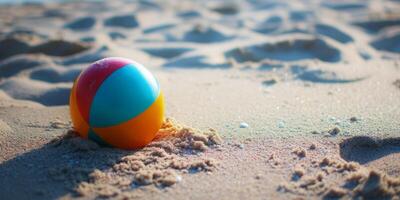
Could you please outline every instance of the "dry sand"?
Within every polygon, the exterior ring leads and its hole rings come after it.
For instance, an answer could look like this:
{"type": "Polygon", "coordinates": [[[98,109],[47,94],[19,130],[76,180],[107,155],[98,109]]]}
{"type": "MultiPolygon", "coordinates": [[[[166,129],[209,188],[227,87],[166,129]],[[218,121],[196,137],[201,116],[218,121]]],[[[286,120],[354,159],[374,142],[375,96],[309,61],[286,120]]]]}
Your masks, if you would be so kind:
{"type": "Polygon", "coordinates": [[[339,199],[400,199],[400,58],[400,5],[398,1],[275,1],[142,1],[134,2],[124,1],[0,5],[0,199],[93,199],[97,198],[128,199],[132,198],[155,199],[339,199]],[[125,151],[105,147],[74,137],[68,112],[68,98],[72,82],[80,72],[92,62],[107,56],[119,56],[134,59],[150,69],[158,79],[166,98],[167,116],[176,120],[166,120],[158,138],[147,147],[136,151],[125,151]]]}

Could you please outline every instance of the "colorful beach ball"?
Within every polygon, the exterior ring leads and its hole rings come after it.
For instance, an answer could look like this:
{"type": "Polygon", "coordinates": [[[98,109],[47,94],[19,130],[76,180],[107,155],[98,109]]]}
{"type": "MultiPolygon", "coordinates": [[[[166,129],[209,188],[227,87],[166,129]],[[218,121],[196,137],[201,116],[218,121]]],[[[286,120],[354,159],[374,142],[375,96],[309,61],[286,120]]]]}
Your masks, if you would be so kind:
{"type": "Polygon", "coordinates": [[[125,149],[133,149],[143,147],[154,139],[155,135],[161,126],[163,121],[164,109],[164,100],[158,83],[154,76],[144,67],[140,64],[134,61],[123,58],[112,57],[100,60],[90,65],[87,69],[82,72],[74,83],[70,97],[70,112],[74,129],[78,132],[81,137],[90,139],[100,144],[125,149]]]}

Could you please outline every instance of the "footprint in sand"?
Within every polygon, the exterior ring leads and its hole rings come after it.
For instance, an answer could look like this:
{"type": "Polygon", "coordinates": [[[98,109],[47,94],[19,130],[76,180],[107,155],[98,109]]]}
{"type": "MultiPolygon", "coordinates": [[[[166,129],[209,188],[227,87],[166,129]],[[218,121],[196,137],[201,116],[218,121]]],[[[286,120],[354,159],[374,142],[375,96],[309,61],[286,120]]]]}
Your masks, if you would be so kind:
{"type": "Polygon", "coordinates": [[[134,15],[123,15],[119,16],[114,16],[109,18],[104,21],[104,25],[108,27],[112,27],[127,28],[135,28],[139,26],[139,25],[134,15]]]}
{"type": "Polygon", "coordinates": [[[107,57],[111,56],[107,54],[109,49],[108,48],[107,46],[102,46],[101,48],[95,49],[90,50],[81,54],[79,54],[65,58],[62,62],[58,63],[61,65],[70,65],[86,63],[91,63],[106,57],[107,57]]]}
{"type": "Polygon", "coordinates": [[[329,2],[329,1],[325,3],[322,3],[323,6],[334,10],[341,11],[349,11],[353,10],[362,9],[366,8],[366,4],[364,3],[356,3],[358,2],[350,3],[344,3],[339,1],[335,2],[336,1],[329,2]]]}
{"type": "Polygon", "coordinates": [[[125,39],[126,37],[125,35],[119,32],[113,31],[115,32],[111,32],[108,34],[109,36],[112,40],[125,39]]]}
{"type": "Polygon", "coordinates": [[[383,36],[377,37],[379,38],[370,43],[375,49],[387,51],[396,53],[400,53],[400,42],[397,41],[400,41],[400,31],[396,32],[398,33],[392,34],[384,34],[383,36]]]}
{"type": "Polygon", "coordinates": [[[44,17],[55,18],[66,18],[67,16],[67,15],[64,11],[57,9],[49,9],[45,11],[44,10],[43,15],[44,17]]]}
{"type": "Polygon", "coordinates": [[[142,50],[149,54],[153,56],[164,58],[173,58],[181,55],[184,54],[184,53],[192,50],[191,48],[143,48],[142,50]]]}
{"type": "Polygon", "coordinates": [[[185,19],[191,19],[196,18],[201,16],[202,15],[198,12],[193,10],[188,10],[190,11],[184,11],[177,14],[178,17],[185,19]]]}
{"type": "Polygon", "coordinates": [[[77,19],[65,25],[64,27],[72,30],[81,31],[89,30],[95,25],[96,21],[97,20],[93,17],[83,17],[78,19],[77,19]]]}
{"type": "Polygon", "coordinates": [[[211,10],[223,15],[234,15],[240,12],[239,6],[233,3],[224,3],[222,4],[214,6],[216,7],[211,8],[211,10]]]}
{"type": "Polygon", "coordinates": [[[369,33],[375,34],[386,28],[400,25],[400,19],[385,19],[383,20],[369,20],[365,21],[355,22],[352,24],[362,28],[369,33]]]}
{"type": "Polygon", "coordinates": [[[168,41],[172,42],[181,41],[191,42],[198,43],[213,43],[224,42],[230,40],[234,38],[234,36],[227,35],[215,27],[206,26],[204,25],[199,24],[188,28],[191,28],[181,35],[171,31],[170,33],[166,35],[168,41]]]}
{"type": "Polygon", "coordinates": [[[77,42],[73,42],[62,40],[50,40],[46,42],[35,45],[30,43],[34,42],[28,42],[24,39],[19,38],[15,37],[7,37],[0,40],[0,60],[7,58],[14,55],[26,53],[33,54],[44,54],[52,56],[68,56],[79,53],[86,50],[90,48],[88,44],[77,42]]]}
{"type": "Polygon", "coordinates": [[[294,22],[302,22],[307,20],[314,16],[313,12],[309,11],[305,11],[299,10],[301,11],[291,11],[289,14],[289,19],[294,22]]]}
{"type": "Polygon", "coordinates": [[[261,1],[253,1],[252,6],[253,6],[255,10],[271,10],[279,8],[286,8],[288,7],[287,3],[279,1],[274,2],[268,1],[263,1],[259,0],[261,1]]]}
{"type": "Polygon", "coordinates": [[[175,24],[170,23],[166,23],[166,24],[157,25],[143,30],[143,33],[146,34],[156,33],[171,29],[171,28],[175,27],[175,24]]]}
{"type": "Polygon", "coordinates": [[[283,25],[283,21],[282,17],[278,16],[271,16],[264,21],[258,24],[254,30],[254,31],[265,34],[269,34],[274,32],[281,29],[278,29],[283,25]]]}
{"type": "Polygon", "coordinates": [[[206,56],[198,55],[195,55],[191,56],[184,56],[169,60],[168,62],[163,65],[163,67],[187,68],[228,68],[232,66],[228,63],[224,62],[217,62],[209,60],[206,56]]]}
{"type": "Polygon", "coordinates": [[[275,43],[266,43],[258,45],[253,45],[245,47],[239,48],[234,49],[226,52],[225,55],[226,58],[232,58],[241,63],[249,61],[258,62],[267,59],[286,61],[296,61],[306,59],[318,59],[322,61],[329,62],[336,62],[340,61],[341,57],[340,51],[326,43],[326,42],[320,39],[297,39],[292,41],[290,40],[286,40],[275,43]]]}
{"type": "Polygon", "coordinates": [[[92,43],[96,41],[96,38],[91,36],[87,36],[80,38],[80,41],[88,43],[92,43]]]}
{"type": "Polygon", "coordinates": [[[366,79],[364,78],[359,78],[349,79],[339,78],[337,74],[333,72],[326,71],[320,70],[311,70],[306,67],[299,66],[295,65],[296,66],[291,66],[291,71],[295,78],[303,81],[307,81],[317,83],[333,84],[350,83],[360,81],[366,79]]]}
{"type": "Polygon", "coordinates": [[[400,175],[400,162],[393,162],[400,159],[400,138],[389,138],[381,139],[373,138],[366,136],[358,136],[347,139],[340,143],[340,153],[341,157],[347,161],[354,161],[364,165],[370,166],[386,172],[390,175],[400,175]]]}
{"type": "Polygon", "coordinates": [[[28,53],[41,53],[52,56],[68,56],[76,54],[86,50],[90,48],[91,47],[83,43],[76,42],[72,42],[61,40],[51,40],[49,41],[44,43],[33,47],[29,50],[28,49],[28,53]]]}
{"type": "Polygon", "coordinates": [[[17,55],[4,60],[0,62],[0,78],[10,77],[19,73],[24,70],[29,69],[35,68],[39,66],[47,65],[51,65],[52,63],[51,59],[45,56],[37,55],[17,55]]]}
{"type": "Polygon", "coordinates": [[[188,32],[186,32],[183,38],[183,40],[191,42],[203,43],[207,43],[220,42],[228,40],[234,37],[228,36],[227,36],[221,33],[213,28],[209,27],[204,27],[196,26],[194,29],[188,32]]]}
{"type": "Polygon", "coordinates": [[[29,44],[26,42],[16,38],[5,38],[0,40],[0,60],[14,55],[23,53],[29,50],[29,44]]]}

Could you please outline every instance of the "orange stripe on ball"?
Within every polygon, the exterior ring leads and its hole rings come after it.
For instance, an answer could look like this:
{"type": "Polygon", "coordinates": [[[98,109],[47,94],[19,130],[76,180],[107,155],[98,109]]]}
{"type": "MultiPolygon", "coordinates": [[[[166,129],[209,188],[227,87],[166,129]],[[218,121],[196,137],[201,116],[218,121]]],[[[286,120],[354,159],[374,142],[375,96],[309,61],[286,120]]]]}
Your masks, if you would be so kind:
{"type": "Polygon", "coordinates": [[[92,128],[96,134],[106,142],[111,145],[115,147],[126,149],[133,149],[142,147],[146,145],[154,139],[155,135],[160,128],[163,122],[164,110],[164,101],[162,93],[160,92],[159,96],[153,104],[145,111],[139,115],[123,123],[114,126],[102,128],[92,128]]]}
{"type": "Polygon", "coordinates": [[[78,132],[80,136],[84,138],[88,138],[88,135],[89,127],[85,120],[83,118],[78,108],[76,97],[76,83],[79,78],[78,76],[78,78],[73,85],[70,95],[70,113],[74,128],[74,130],[78,132]]]}

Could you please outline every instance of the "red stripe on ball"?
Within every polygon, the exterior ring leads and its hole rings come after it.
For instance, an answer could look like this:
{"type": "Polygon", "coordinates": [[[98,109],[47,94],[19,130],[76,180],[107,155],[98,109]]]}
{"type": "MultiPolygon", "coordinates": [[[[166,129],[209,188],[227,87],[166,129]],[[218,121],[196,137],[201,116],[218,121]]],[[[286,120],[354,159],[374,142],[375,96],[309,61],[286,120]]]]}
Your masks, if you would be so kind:
{"type": "Polygon", "coordinates": [[[76,97],[79,110],[82,115],[84,120],[89,124],[89,120],[90,108],[94,97],[98,89],[105,79],[116,70],[126,65],[132,63],[128,59],[112,57],[113,58],[106,58],[98,61],[90,65],[88,69],[81,74],[76,87],[76,97]]]}

